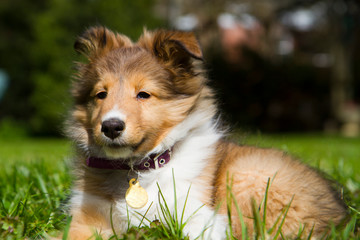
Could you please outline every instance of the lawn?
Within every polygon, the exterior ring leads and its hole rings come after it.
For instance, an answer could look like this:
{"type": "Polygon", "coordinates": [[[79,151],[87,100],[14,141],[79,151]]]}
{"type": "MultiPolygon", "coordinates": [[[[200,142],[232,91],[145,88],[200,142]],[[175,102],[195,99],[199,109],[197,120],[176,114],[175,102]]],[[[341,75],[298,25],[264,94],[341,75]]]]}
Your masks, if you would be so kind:
{"type": "MultiPolygon", "coordinates": [[[[71,183],[71,177],[69,173],[69,158],[71,154],[71,144],[63,139],[0,139],[0,150],[0,239],[22,239],[26,237],[36,239],[47,237],[47,233],[53,235],[66,226],[66,216],[62,210],[68,196],[71,183]]],[[[348,225],[347,229],[333,233],[333,237],[337,239],[359,239],[359,223],[354,227],[355,220],[360,217],[360,138],[345,138],[333,136],[325,136],[317,134],[288,135],[277,135],[245,134],[234,134],[231,138],[241,144],[249,144],[264,147],[273,147],[282,149],[301,159],[305,162],[324,171],[346,187],[346,195],[349,199],[348,204],[352,206],[353,223],[348,225]]]]}

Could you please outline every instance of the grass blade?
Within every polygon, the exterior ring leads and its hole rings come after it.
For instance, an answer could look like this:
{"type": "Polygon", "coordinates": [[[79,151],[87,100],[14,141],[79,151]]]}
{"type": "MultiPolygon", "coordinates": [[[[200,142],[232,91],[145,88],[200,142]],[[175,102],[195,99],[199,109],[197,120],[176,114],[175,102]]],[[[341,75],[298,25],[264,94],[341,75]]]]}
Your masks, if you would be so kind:
{"type": "Polygon", "coordinates": [[[183,220],[185,213],[185,209],[187,204],[189,193],[190,193],[191,185],[190,185],[188,189],[184,203],[183,209],[182,211],[180,223],[181,223],[181,232],[186,224],[183,222],[183,220]]]}
{"type": "Polygon", "coordinates": [[[309,234],[307,238],[307,240],[311,240],[313,232],[315,225],[313,225],[309,234]]]}
{"type": "Polygon", "coordinates": [[[248,238],[247,235],[247,228],[245,224],[243,215],[238,204],[238,202],[237,202],[235,197],[231,191],[231,196],[234,202],[238,215],[238,216],[240,220],[242,233],[242,239],[244,240],[248,238]]]}
{"type": "MultiPolygon", "coordinates": [[[[263,211],[263,220],[262,220],[265,225],[266,222],[266,218],[267,204],[268,196],[268,192],[270,185],[270,178],[268,178],[267,184],[264,197],[263,202],[264,202],[263,211]]],[[[259,210],[260,212],[260,209],[259,210]]]]}
{"type": "Polygon", "coordinates": [[[113,236],[114,236],[116,240],[118,240],[118,237],[114,227],[113,220],[113,204],[111,204],[110,209],[110,223],[113,234],[113,236]]]}
{"type": "Polygon", "coordinates": [[[72,219],[71,215],[70,217],[67,218],[66,224],[65,228],[63,232],[62,240],[67,240],[68,238],[69,231],[72,219]]]}
{"type": "Polygon", "coordinates": [[[171,214],[171,212],[168,206],[164,196],[158,183],[157,184],[159,190],[158,195],[158,199],[161,212],[164,219],[165,220],[160,219],[163,221],[161,222],[165,221],[166,222],[166,226],[168,227],[173,235],[175,235],[175,231],[173,223],[173,218],[171,214]]]}
{"type": "Polygon", "coordinates": [[[289,210],[295,195],[293,195],[288,205],[286,206],[284,215],[281,222],[277,232],[274,237],[274,239],[277,239],[279,235],[281,232],[282,227],[285,221],[285,219],[289,210]]]}
{"type": "Polygon", "coordinates": [[[141,217],[142,215],[142,218],[139,225],[138,224],[138,228],[140,228],[144,220],[147,220],[150,224],[151,222],[151,220],[147,218],[146,217],[146,216],[150,209],[153,204],[153,202],[151,202],[151,203],[144,214],[145,215],[143,215],[136,211],[136,213],[140,215],[141,217]]]}
{"type": "Polygon", "coordinates": [[[176,186],[174,174],[174,169],[172,169],[173,186],[174,198],[174,210],[175,220],[174,218],[176,225],[178,222],[177,201],[176,186]]]}
{"type": "Polygon", "coordinates": [[[231,195],[230,193],[232,188],[233,182],[233,178],[231,178],[231,181],[229,185],[230,178],[229,180],[229,172],[227,172],[226,181],[226,198],[227,212],[229,227],[229,232],[231,240],[233,237],[232,220],[231,215],[232,217],[231,211],[232,213],[232,202],[231,195]]]}
{"type": "Polygon", "coordinates": [[[259,208],[255,200],[255,199],[252,198],[251,202],[252,206],[253,215],[254,219],[254,231],[256,235],[256,238],[258,238],[260,234],[260,238],[260,239],[264,240],[265,238],[264,228],[263,225],[260,215],[259,208]]]}
{"type": "Polygon", "coordinates": [[[352,218],[346,226],[345,228],[342,232],[342,238],[345,239],[349,239],[350,236],[352,232],[354,232],[356,228],[356,223],[357,219],[356,216],[352,218]]]}

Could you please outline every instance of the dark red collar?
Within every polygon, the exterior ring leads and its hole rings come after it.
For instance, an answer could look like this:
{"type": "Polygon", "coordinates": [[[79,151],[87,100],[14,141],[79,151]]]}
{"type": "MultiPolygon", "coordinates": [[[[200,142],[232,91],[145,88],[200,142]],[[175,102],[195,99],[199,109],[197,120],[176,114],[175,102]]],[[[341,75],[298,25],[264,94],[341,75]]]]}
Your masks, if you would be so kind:
{"type": "MultiPolygon", "coordinates": [[[[171,155],[171,151],[170,149],[160,154],[153,154],[143,159],[142,159],[141,163],[133,166],[132,170],[142,171],[152,169],[157,169],[162,167],[170,161],[171,155]]],[[[123,170],[131,170],[131,168],[126,162],[126,160],[122,159],[116,160],[112,160],[104,158],[93,157],[89,157],[86,161],[86,165],[92,168],[104,169],[123,170]]]]}

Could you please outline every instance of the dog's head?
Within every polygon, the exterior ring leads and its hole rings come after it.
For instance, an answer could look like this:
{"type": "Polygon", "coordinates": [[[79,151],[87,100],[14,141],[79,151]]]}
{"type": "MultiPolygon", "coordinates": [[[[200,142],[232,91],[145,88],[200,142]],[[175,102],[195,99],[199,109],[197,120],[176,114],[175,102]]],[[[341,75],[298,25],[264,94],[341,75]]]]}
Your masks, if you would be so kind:
{"type": "Polygon", "coordinates": [[[113,158],[128,158],[144,155],[159,145],[172,128],[184,120],[192,110],[205,84],[205,79],[198,64],[202,59],[202,53],[198,42],[193,33],[161,30],[151,32],[145,31],[136,44],[124,35],[117,34],[103,27],[93,27],[84,32],[77,40],[74,47],[76,51],[84,55],[87,60],[83,63],[77,63],[77,71],[73,86],[73,96],[75,100],[75,106],[68,129],[70,136],[84,146],[91,154],[102,155],[113,158]]]}

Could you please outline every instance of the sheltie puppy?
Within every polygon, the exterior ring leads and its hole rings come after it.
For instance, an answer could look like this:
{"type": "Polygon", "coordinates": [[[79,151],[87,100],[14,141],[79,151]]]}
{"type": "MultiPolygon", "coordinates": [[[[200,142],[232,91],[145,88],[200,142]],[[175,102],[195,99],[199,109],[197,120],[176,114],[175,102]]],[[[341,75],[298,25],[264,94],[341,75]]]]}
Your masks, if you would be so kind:
{"type": "Polygon", "coordinates": [[[128,226],[146,224],[156,219],[163,219],[160,207],[166,203],[174,218],[187,222],[182,232],[191,239],[224,239],[231,226],[234,236],[240,238],[245,223],[249,237],[254,235],[254,205],[259,211],[260,215],[264,214],[264,200],[266,200],[266,227],[271,228],[287,213],[281,231],[283,236],[294,237],[300,231],[318,238],[326,233],[330,224],[339,224],[346,216],[346,208],[338,194],[332,189],[331,184],[315,171],[280,151],[233,144],[224,140],[224,132],[219,129],[217,109],[213,92],[207,85],[207,79],[202,66],[203,54],[194,33],[162,30],[144,32],[137,42],[132,42],[128,37],[111,31],[104,27],[91,27],[76,40],[75,50],[85,56],[84,63],[76,63],[77,72],[73,84],[72,92],[74,104],[66,125],[66,133],[75,143],[74,172],[75,180],[69,205],[72,220],[69,231],[69,239],[87,239],[93,237],[95,232],[106,238],[114,234],[113,230],[119,235],[127,231],[128,226]],[[235,201],[241,213],[237,211],[235,201]]]}

